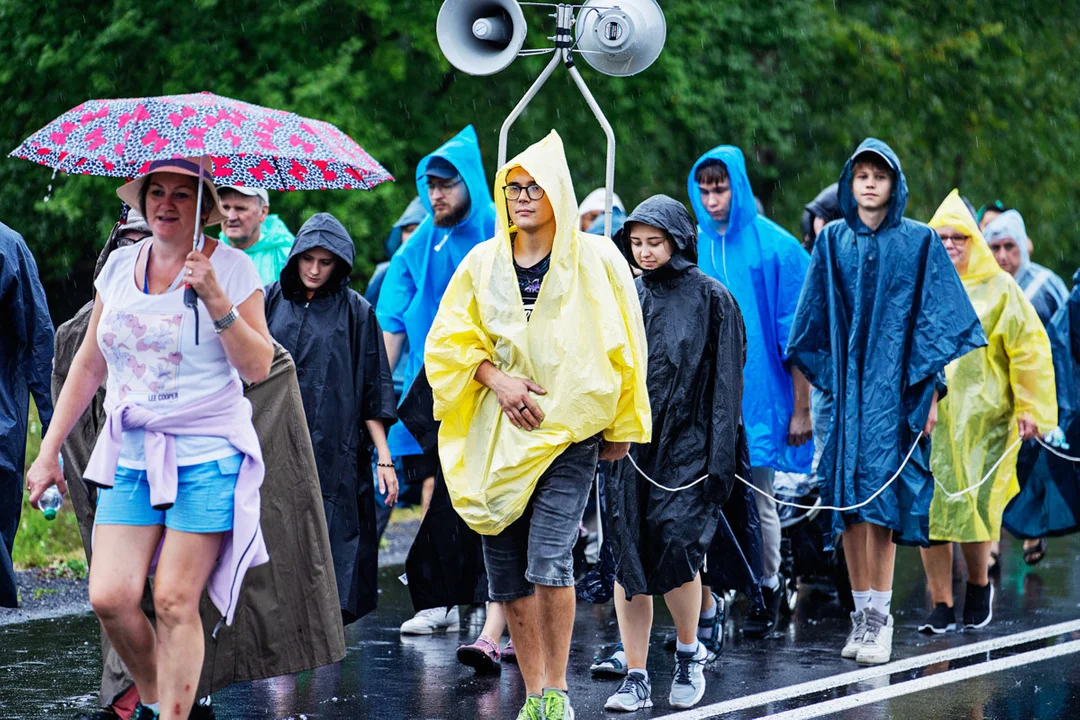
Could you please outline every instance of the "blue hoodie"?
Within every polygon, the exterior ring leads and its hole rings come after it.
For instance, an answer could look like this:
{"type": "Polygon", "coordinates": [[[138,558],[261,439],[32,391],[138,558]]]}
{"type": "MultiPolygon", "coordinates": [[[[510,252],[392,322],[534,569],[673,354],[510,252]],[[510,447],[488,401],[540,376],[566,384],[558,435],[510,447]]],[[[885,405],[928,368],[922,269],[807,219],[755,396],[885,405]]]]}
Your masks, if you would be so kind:
{"type": "Polygon", "coordinates": [[[893,529],[896,543],[928,546],[929,508],[935,489],[929,466],[929,437],[915,442],[926,422],[935,388],[944,398],[944,368],[949,362],[987,343],[980,321],[938,235],[929,226],[903,217],[908,197],[907,184],[898,157],[885,143],[872,138],[865,140],[847,162],[839,181],[839,202],[843,218],[825,226],[816,241],[788,345],[789,356],[815,386],[833,396],[834,408],[827,434],[817,473],[822,481],[821,499],[828,505],[847,507],[866,502],[864,506],[834,516],[833,529],[838,532],[861,521],[893,529]],[[851,185],[855,158],[865,152],[874,152],[886,160],[894,175],[888,211],[881,225],[872,231],[860,220],[851,185]],[[913,456],[896,481],[886,489],[881,489],[900,467],[910,448],[913,456]]]}
{"type": "MultiPolygon", "coordinates": [[[[376,317],[385,332],[407,334],[409,350],[398,362],[405,362],[404,387],[406,392],[423,365],[425,342],[443,295],[457,267],[474,246],[494,236],[495,210],[483,166],[476,132],[471,124],[434,152],[422,159],[416,170],[416,180],[419,196],[428,214],[408,242],[392,259],[380,291],[376,317]],[[471,207],[468,216],[453,228],[436,227],[426,185],[425,174],[432,159],[438,157],[450,162],[460,172],[470,196],[471,207]]],[[[394,456],[423,454],[421,447],[399,422],[390,429],[387,442],[394,456]]]]}
{"type": "Polygon", "coordinates": [[[690,200],[699,224],[699,265],[702,271],[723,283],[736,299],[744,319],[747,347],[744,375],[747,391],[744,395],[742,407],[752,467],[770,467],[787,472],[810,473],[814,444],[792,447],[787,446],[788,427],[794,408],[792,380],[786,365],[785,349],[810,257],[793,236],[771,220],[759,215],[746,170],[743,152],[734,146],[718,146],[699,158],[690,172],[687,187],[690,200]],[[729,174],[732,194],[728,226],[722,235],[704,207],[695,177],[698,167],[710,158],[724,162],[729,174]]]}

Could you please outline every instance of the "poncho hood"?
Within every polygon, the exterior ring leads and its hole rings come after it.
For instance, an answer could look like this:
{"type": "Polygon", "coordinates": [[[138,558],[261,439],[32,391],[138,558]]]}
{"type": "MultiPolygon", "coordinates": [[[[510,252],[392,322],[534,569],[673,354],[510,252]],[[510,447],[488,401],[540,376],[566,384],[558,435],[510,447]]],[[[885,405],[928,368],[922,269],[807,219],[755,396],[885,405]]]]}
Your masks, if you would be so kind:
{"type": "Polygon", "coordinates": [[[631,223],[642,223],[663,230],[674,245],[674,252],[669,262],[653,271],[645,271],[643,277],[648,281],[652,276],[665,277],[677,274],[697,263],[697,229],[692,217],[683,204],[668,196],[660,194],[649,198],[643,202],[628,216],[622,229],[616,234],[615,241],[622,248],[629,263],[634,267],[639,267],[634,259],[629,237],[631,223]]]}
{"type": "Polygon", "coordinates": [[[987,225],[984,236],[987,243],[996,241],[1005,238],[1010,238],[1014,240],[1019,248],[1021,259],[1017,274],[1030,266],[1031,262],[1028,246],[1028,236],[1024,219],[1017,210],[1008,210],[1002,213],[987,225]]]}
{"type": "Polygon", "coordinates": [[[554,211],[556,227],[550,262],[531,316],[527,319],[514,269],[511,236],[517,230],[511,225],[505,202],[498,203],[495,237],[472,250],[462,263],[446,291],[426,343],[426,373],[433,390],[435,418],[442,421],[439,433],[439,454],[453,506],[470,527],[483,534],[498,534],[523,513],[540,476],[570,444],[582,442],[602,433],[610,441],[648,442],[652,428],[646,385],[646,345],[640,307],[629,268],[611,240],[577,231],[577,203],[560,136],[555,131],[501,168],[493,185],[500,195],[512,168],[521,167],[544,189],[554,211]],[[529,433],[514,427],[504,415],[494,394],[475,380],[476,370],[485,359],[510,375],[530,378],[548,392],[536,399],[546,415],[542,427],[529,433]]]}
{"type": "Polygon", "coordinates": [[[330,294],[347,286],[355,257],[355,247],[351,237],[342,224],[330,213],[317,213],[306,221],[299,231],[293,244],[286,266],[281,273],[281,281],[283,292],[288,296],[306,290],[298,275],[298,259],[300,255],[315,248],[322,248],[334,254],[339,261],[330,279],[317,291],[316,295],[330,294]]]}
{"type": "Polygon", "coordinates": [[[409,204],[394,224],[385,242],[385,249],[388,257],[393,255],[402,245],[402,229],[409,225],[419,225],[429,215],[420,196],[416,196],[409,204]]]}
{"type": "Polygon", "coordinates": [[[738,147],[723,145],[712,149],[700,157],[691,170],[688,179],[687,191],[699,225],[703,232],[716,239],[737,234],[753,222],[758,215],[757,206],[747,173],[744,155],[738,147]],[[708,160],[719,160],[726,166],[729,177],[732,196],[729,217],[725,232],[720,232],[716,223],[709,215],[701,199],[695,175],[699,167],[708,160]]]}
{"type": "Polygon", "coordinates": [[[1005,273],[998,264],[972,215],[958,192],[955,188],[945,199],[936,211],[929,224],[935,231],[948,225],[960,230],[969,237],[969,249],[968,266],[960,276],[966,288],[970,291],[972,285],[980,283],[991,277],[1005,273]]]}
{"type": "Polygon", "coordinates": [[[838,198],[841,211],[850,228],[858,234],[870,232],[858,217],[858,209],[852,190],[854,160],[860,155],[868,152],[877,154],[885,160],[894,173],[889,208],[886,218],[877,231],[897,227],[901,223],[908,200],[908,186],[898,157],[892,149],[884,142],[875,138],[868,138],[861,143],[845,165],[838,184],[838,198]]]}

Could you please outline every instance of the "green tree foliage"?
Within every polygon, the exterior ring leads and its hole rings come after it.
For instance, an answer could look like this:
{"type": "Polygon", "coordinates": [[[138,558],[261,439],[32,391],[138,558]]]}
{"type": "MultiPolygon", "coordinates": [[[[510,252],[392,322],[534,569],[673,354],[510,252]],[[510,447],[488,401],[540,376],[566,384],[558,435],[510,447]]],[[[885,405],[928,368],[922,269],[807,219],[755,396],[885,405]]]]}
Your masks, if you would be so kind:
{"type": "MultiPolygon", "coordinates": [[[[686,172],[699,154],[719,143],[737,144],[746,152],[754,186],[770,215],[797,234],[802,205],[837,176],[845,159],[861,138],[872,134],[892,144],[905,164],[913,194],[908,215],[924,220],[955,185],[977,205],[996,197],[1024,212],[1037,247],[1035,258],[1068,276],[1080,261],[1079,218],[1072,172],[1080,140],[1080,78],[1076,61],[1080,31],[1073,2],[888,0],[726,0],[722,3],[665,0],[668,42],[658,63],[641,75],[627,79],[606,78],[580,62],[583,74],[615,127],[619,144],[617,187],[631,205],[658,191],[686,200],[686,172]]],[[[155,0],[105,0],[89,4],[0,0],[0,94],[4,99],[0,136],[7,150],[61,113],[87,98],[140,96],[205,90],[334,122],[380,160],[399,180],[370,192],[329,191],[272,195],[272,205],[295,230],[311,212],[327,210],[340,216],[359,246],[355,277],[359,288],[383,253],[382,240],[415,190],[412,173],[419,159],[466,124],[477,125],[488,170],[493,175],[499,125],[546,61],[525,57],[494,77],[476,78],[452,70],[440,53],[434,35],[437,0],[194,0],[185,4],[155,0]]],[[[58,322],[89,297],[93,259],[118,211],[113,179],[57,176],[49,203],[43,202],[50,172],[22,160],[0,162],[5,222],[23,233],[37,256],[58,322]]],[[[564,135],[580,195],[603,182],[604,137],[565,73],[559,72],[514,128],[511,154],[553,127],[564,135]]],[[[531,29],[526,47],[549,46],[550,21],[541,9],[524,8],[531,29]]]]}

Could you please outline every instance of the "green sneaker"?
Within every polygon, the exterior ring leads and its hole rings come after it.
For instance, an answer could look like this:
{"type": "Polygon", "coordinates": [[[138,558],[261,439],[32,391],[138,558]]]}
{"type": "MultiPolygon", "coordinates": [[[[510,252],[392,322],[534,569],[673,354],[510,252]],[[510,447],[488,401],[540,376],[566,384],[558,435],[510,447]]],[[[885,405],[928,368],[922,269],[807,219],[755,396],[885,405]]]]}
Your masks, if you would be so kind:
{"type": "Polygon", "coordinates": [[[544,689],[542,700],[543,704],[543,713],[540,720],[574,720],[575,715],[568,696],[565,692],[552,688],[544,689]]]}
{"type": "Polygon", "coordinates": [[[524,705],[517,716],[517,720],[544,720],[540,697],[533,695],[528,695],[524,705]]]}

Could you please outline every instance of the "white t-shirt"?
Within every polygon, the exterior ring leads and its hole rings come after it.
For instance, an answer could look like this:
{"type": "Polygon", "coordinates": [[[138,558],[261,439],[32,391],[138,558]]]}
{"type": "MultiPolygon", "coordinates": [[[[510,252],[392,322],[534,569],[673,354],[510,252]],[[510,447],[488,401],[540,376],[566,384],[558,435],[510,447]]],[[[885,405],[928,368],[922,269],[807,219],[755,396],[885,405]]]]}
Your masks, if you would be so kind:
{"type": "MultiPolygon", "coordinates": [[[[162,415],[212,395],[239,377],[235,368],[230,364],[204,304],[199,301],[199,345],[195,341],[194,312],[183,304],[184,287],[160,295],[147,295],[136,282],[136,266],[143,243],[112,251],[94,285],[104,304],[96,339],[108,366],[106,389],[110,407],[128,400],[162,415]]],[[[247,254],[219,242],[210,259],[218,282],[234,305],[239,306],[255,292],[262,290],[261,279],[247,254]]],[[[238,453],[224,438],[208,436],[178,436],[174,445],[179,466],[190,466],[221,459],[238,453]]],[[[143,430],[129,430],[124,432],[119,464],[130,469],[146,469],[143,430]]]]}

